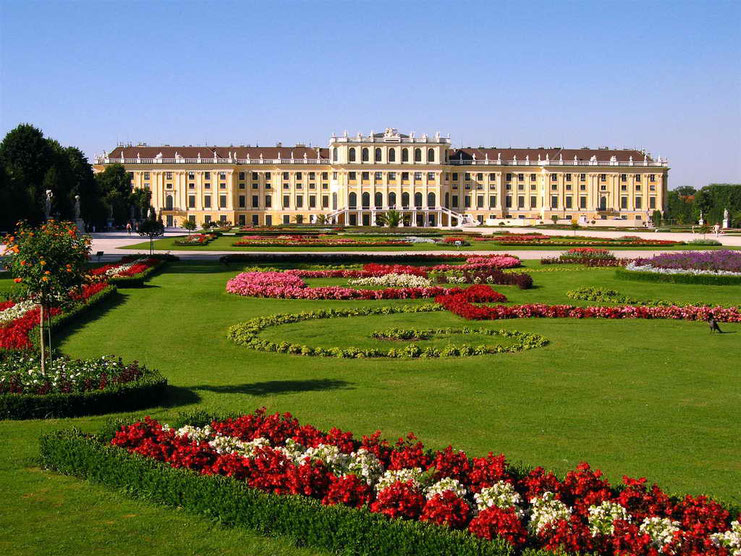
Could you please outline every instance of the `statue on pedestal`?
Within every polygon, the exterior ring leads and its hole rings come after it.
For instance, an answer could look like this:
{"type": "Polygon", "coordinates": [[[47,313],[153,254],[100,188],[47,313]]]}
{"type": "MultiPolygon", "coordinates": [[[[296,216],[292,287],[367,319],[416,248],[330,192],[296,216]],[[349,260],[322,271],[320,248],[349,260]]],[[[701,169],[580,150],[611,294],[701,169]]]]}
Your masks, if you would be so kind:
{"type": "Polygon", "coordinates": [[[76,224],[77,228],[80,233],[84,233],[85,229],[85,223],[81,218],[80,195],[75,195],[74,212],[74,220],[76,224]]]}
{"type": "Polygon", "coordinates": [[[698,225],[699,223],[699,226],[703,226],[705,222],[704,221],[703,212],[701,209],[699,219],[698,225]]]}
{"type": "Polygon", "coordinates": [[[722,225],[723,229],[727,229],[731,226],[729,226],[730,222],[729,212],[727,208],[724,210],[723,217],[723,223],[722,225]]]}
{"type": "Polygon", "coordinates": [[[50,216],[53,194],[51,190],[46,190],[45,195],[44,208],[45,220],[48,221],[50,216]]]}

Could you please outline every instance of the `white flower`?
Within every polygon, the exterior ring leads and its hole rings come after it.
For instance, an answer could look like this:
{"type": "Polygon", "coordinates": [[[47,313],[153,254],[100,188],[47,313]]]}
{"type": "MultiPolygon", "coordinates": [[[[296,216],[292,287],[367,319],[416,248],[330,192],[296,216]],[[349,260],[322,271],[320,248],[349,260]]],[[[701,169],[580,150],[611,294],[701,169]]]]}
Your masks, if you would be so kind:
{"type": "Polygon", "coordinates": [[[397,470],[387,470],[380,478],[376,486],[376,490],[379,491],[389,486],[398,481],[405,482],[412,481],[416,487],[421,486],[422,472],[422,468],[416,467],[414,468],[408,468],[397,470]]]}
{"type": "Polygon", "coordinates": [[[529,526],[532,531],[537,534],[541,532],[545,527],[558,520],[569,520],[571,513],[571,509],[567,507],[564,503],[556,499],[554,493],[547,491],[539,497],[534,498],[530,500],[531,508],[531,513],[529,526]]]}
{"type": "Polygon", "coordinates": [[[433,284],[430,280],[421,276],[410,274],[403,274],[391,273],[378,277],[371,277],[354,279],[349,281],[350,285],[373,286],[400,287],[428,287],[433,284]]]}
{"type": "Polygon", "coordinates": [[[334,473],[341,472],[346,466],[350,460],[350,456],[340,451],[337,446],[329,444],[320,444],[314,448],[308,448],[303,455],[303,458],[308,457],[312,459],[321,461],[334,473]]]}
{"type": "Polygon", "coordinates": [[[626,270],[634,271],[649,272],[663,274],[684,274],[701,275],[724,276],[741,276],[741,273],[723,270],[712,270],[690,269],[663,268],[655,267],[649,264],[643,265],[639,265],[635,263],[630,263],[625,266],[626,270]]]}
{"type": "Polygon", "coordinates": [[[733,556],[741,556],[741,522],[737,520],[731,523],[731,529],[723,533],[715,533],[710,536],[711,540],[717,546],[727,547],[733,556]]]}
{"type": "Polygon", "coordinates": [[[588,520],[592,536],[597,536],[598,534],[609,535],[614,532],[614,521],[618,519],[628,521],[630,517],[627,511],[622,505],[612,502],[606,501],[597,506],[590,506],[588,510],[588,520]]]}
{"type": "Polygon", "coordinates": [[[430,499],[437,494],[441,494],[446,491],[450,490],[460,497],[464,497],[467,493],[467,490],[462,486],[458,480],[451,478],[443,478],[426,489],[425,495],[427,499],[430,499]]]}
{"type": "Polygon", "coordinates": [[[673,535],[680,530],[679,528],[680,522],[673,521],[668,518],[656,517],[647,517],[642,522],[639,529],[640,533],[647,534],[651,537],[652,545],[659,549],[668,544],[673,540],[673,535]]]}
{"type": "Polygon", "coordinates": [[[3,325],[13,321],[23,316],[27,312],[35,308],[36,306],[35,302],[27,300],[25,301],[21,301],[4,310],[0,311],[0,325],[3,325]]]}
{"type": "Polygon", "coordinates": [[[520,517],[524,516],[524,511],[520,506],[523,500],[521,496],[516,491],[511,483],[504,481],[499,481],[490,487],[484,488],[478,493],[474,494],[474,499],[476,502],[478,510],[481,511],[490,507],[495,506],[502,509],[514,508],[516,514],[520,517]]]}
{"type": "Polygon", "coordinates": [[[354,474],[359,478],[364,479],[368,485],[372,485],[376,483],[384,472],[383,466],[376,456],[364,448],[360,448],[357,452],[353,452],[350,457],[343,474],[354,474]]]}
{"type": "Polygon", "coordinates": [[[189,425],[185,425],[177,430],[176,433],[178,436],[182,436],[187,435],[190,440],[196,442],[200,442],[208,439],[213,433],[213,432],[210,426],[202,427],[196,427],[189,425]]]}

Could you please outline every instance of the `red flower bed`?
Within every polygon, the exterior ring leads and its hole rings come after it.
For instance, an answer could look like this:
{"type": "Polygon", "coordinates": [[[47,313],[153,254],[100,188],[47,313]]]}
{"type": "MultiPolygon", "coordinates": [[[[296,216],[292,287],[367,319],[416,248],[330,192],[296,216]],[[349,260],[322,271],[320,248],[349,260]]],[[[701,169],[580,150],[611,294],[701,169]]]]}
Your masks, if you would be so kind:
{"type": "Polygon", "coordinates": [[[738,525],[727,509],[704,496],[672,498],[655,485],[648,487],[645,479],[623,478],[623,485],[613,486],[600,473],[584,462],[561,479],[539,467],[529,472],[510,465],[503,456],[472,457],[451,447],[438,451],[429,451],[412,435],[393,444],[381,439],[380,431],[357,440],[350,432],[332,429],[328,434],[308,424],[302,425],[288,413],[268,415],[264,409],[240,417],[214,421],[205,427],[169,428],[150,418],[119,428],[110,444],[176,468],[187,468],[205,475],[224,475],[243,482],[253,488],[278,495],[300,495],[317,499],[326,505],[363,506],[394,519],[420,520],[467,532],[486,539],[503,538],[517,548],[528,547],[619,555],[698,554],[731,555],[727,539],[738,525]]]}
{"type": "MultiPolygon", "coordinates": [[[[26,312],[21,317],[10,322],[0,327],[0,349],[9,350],[29,349],[33,346],[29,334],[39,323],[40,309],[37,307],[26,312]]],[[[109,286],[108,282],[98,282],[83,286],[82,291],[73,296],[73,300],[77,302],[85,302],[91,297],[109,286]]],[[[52,317],[63,313],[60,308],[52,307],[49,312],[52,317]]],[[[11,304],[4,308],[10,308],[13,302],[6,302],[11,304]]]]}
{"type": "Polygon", "coordinates": [[[257,236],[244,236],[238,241],[232,244],[235,246],[260,247],[289,246],[330,247],[374,247],[397,246],[408,246],[412,244],[409,241],[392,239],[388,240],[360,240],[352,238],[340,238],[321,235],[317,237],[302,235],[282,235],[274,237],[257,236]]]}
{"type": "MultiPolygon", "coordinates": [[[[741,311],[738,307],[682,306],[593,306],[581,307],[570,305],[556,305],[536,304],[481,306],[474,305],[478,301],[465,294],[474,287],[462,292],[450,292],[450,294],[438,296],[434,299],[448,310],[468,320],[492,320],[518,318],[589,318],[622,319],[630,318],[643,319],[666,319],[696,321],[706,320],[711,316],[722,322],[741,322],[741,311]]],[[[496,293],[488,286],[473,286],[481,289],[481,299],[486,298],[483,289],[487,288],[496,293]]]]}
{"type": "Polygon", "coordinates": [[[159,258],[131,256],[125,256],[117,263],[108,264],[95,268],[91,272],[91,276],[100,276],[112,279],[127,277],[132,277],[140,274],[150,268],[159,265],[161,261],[159,258]]]}

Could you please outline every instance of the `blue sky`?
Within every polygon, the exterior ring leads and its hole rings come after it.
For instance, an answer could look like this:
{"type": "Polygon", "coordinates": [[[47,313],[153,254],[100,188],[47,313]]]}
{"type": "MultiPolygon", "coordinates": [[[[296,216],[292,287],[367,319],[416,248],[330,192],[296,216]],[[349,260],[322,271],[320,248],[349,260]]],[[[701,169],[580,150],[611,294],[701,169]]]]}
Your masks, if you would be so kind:
{"type": "Polygon", "coordinates": [[[278,2],[117,1],[113,2],[0,0],[0,134],[23,122],[33,123],[60,142],[81,147],[89,156],[113,147],[118,141],[169,144],[292,144],[302,142],[325,146],[332,132],[379,131],[388,126],[405,131],[451,134],[454,146],[636,146],[671,159],[670,185],[741,182],[741,1],[505,2],[278,2]]]}

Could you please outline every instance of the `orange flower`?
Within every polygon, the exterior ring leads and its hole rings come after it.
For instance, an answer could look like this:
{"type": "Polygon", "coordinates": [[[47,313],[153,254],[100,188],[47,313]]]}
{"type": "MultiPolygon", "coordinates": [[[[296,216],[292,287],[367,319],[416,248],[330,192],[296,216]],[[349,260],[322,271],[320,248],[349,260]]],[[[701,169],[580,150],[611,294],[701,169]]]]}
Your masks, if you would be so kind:
{"type": "Polygon", "coordinates": [[[40,264],[41,266],[45,266],[47,264],[46,261],[42,260],[41,259],[40,264]]]}
{"type": "Polygon", "coordinates": [[[15,278],[14,281],[15,283],[19,283],[22,282],[22,278],[18,277],[19,278],[15,278]]]}
{"type": "Polygon", "coordinates": [[[20,260],[20,264],[21,266],[25,266],[26,265],[26,261],[25,260],[22,260],[21,262],[20,260]]]}
{"type": "Polygon", "coordinates": [[[42,279],[42,281],[46,282],[47,280],[48,282],[48,278],[47,276],[43,276],[42,279]]]}
{"type": "Polygon", "coordinates": [[[45,274],[46,275],[50,275],[50,271],[45,271],[44,275],[45,274]]]}

